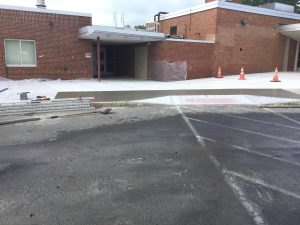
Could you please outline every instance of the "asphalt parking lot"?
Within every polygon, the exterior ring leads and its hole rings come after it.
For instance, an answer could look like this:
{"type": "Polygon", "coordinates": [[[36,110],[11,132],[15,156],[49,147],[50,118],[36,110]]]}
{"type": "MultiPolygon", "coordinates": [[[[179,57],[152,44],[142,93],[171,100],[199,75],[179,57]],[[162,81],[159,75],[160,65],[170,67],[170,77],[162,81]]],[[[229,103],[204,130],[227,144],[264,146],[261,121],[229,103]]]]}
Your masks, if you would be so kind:
{"type": "Polygon", "coordinates": [[[253,106],[193,106],[189,107],[125,108],[115,108],[110,115],[87,115],[52,119],[0,126],[0,224],[77,224],[94,225],[98,224],[129,225],[157,224],[162,225],[246,225],[250,224],[269,225],[297,225],[300,220],[300,109],[259,109],[253,106]]]}

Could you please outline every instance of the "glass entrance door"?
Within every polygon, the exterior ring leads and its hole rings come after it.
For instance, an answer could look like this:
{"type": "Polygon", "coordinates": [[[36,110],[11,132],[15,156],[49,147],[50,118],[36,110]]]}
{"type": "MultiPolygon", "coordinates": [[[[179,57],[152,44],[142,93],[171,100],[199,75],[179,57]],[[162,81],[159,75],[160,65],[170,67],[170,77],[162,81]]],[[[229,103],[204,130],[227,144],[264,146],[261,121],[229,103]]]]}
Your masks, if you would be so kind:
{"type": "Polygon", "coordinates": [[[114,47],[112,46],[105,46],[107,47],[102,47],[100,50],[100,61],[101,75],[106,76],[111,76],[115,75],[115,57],[114,47]]]}
{"type": "Polygon", "coordinates": [[[297,69],[295,70],[300,71],[300,50],[299,52],[300,48],[298,51],[297,67],[297,69]]]}

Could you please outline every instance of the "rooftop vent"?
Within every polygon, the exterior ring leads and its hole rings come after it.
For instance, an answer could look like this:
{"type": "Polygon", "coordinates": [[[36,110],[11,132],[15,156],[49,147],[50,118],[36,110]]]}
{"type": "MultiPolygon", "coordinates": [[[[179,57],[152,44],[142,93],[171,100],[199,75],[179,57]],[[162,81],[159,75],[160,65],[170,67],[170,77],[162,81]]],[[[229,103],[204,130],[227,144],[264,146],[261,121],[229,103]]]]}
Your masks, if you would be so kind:
{"type": "Polygon", "coordinates": [[[37,8],[46,8],[45,0],[37,0],[37,5],[36,3],[37,8]]]}

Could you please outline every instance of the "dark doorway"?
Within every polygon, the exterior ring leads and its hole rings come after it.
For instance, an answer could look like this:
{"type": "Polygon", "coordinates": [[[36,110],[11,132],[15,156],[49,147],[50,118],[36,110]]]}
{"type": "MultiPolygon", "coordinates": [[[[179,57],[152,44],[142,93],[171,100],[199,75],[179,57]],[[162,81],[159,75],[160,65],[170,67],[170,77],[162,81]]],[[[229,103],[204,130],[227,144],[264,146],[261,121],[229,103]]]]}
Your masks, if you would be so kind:
{"type": "MultiPolygon", "coordinates": [[[[116,72],[115,63],[115,46],[103,45],[100,49],[100,62],[101,76],[106,77],[113,77],[116,75],[115,70],[116,72]]],[[[98,75],[97,70],[98,70],[97,66],[97,46],[95,45],[93,45],[93,70],[94,78],[97,78],[98,75]]]]}
{"type": "MultiPolygon", "coordinates": [[[[129,45],[131,44],[118,45],[104,44],[100,45],[100,60],[101,78],[107,79],[114,78],[128,78],[130,79],[135,78],[135,52],[136,44],[129,45]]],[[[97,50],[97,46],[95,42],[93,45],[93,77],[96,78],[98,77],[97,50]]]]}

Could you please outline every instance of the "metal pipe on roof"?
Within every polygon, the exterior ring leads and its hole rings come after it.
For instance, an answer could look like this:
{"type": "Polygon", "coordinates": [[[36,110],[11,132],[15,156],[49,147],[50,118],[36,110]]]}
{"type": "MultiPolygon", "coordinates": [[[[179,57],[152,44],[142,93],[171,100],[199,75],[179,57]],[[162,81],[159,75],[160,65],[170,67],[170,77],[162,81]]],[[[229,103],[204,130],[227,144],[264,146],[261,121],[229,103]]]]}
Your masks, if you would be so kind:
{"type": "Polygon", "coordinates": [[[37,8],[46,8],[45,0],[37,0],[37,5],[36,3],[37,8]]]}
{"type": "Polygon", "coordinates": [[[160,22],[160,18],[162,14],[168,14],[168,12],[161,12],[163,11],[160,12],[154,16],[154,22],[160,22]],[[156,19],[157,17],[157,21],[156,19]]]}

